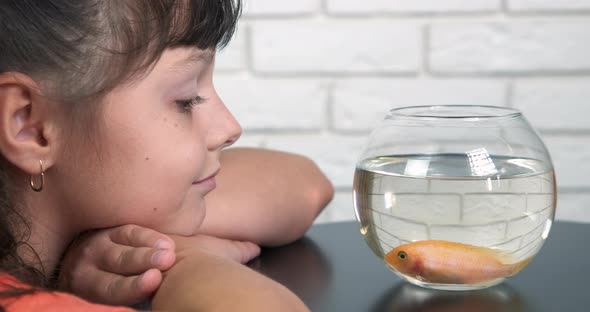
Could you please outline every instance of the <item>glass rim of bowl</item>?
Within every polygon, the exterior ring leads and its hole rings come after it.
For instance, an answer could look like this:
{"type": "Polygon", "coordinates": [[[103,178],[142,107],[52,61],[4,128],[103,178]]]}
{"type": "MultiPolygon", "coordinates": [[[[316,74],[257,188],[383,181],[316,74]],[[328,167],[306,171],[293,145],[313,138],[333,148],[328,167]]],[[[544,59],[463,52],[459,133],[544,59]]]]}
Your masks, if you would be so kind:
{"type": "Polygon", "coordinates": [[[391,119],[399,117],[422,119],[478,119],[500,119],[521,117],[522,113],[518,110],[513,108],[499,106],[477,105],[434,105],[410,106],[395,108],[390,110],[385,119],[391,119]]]}

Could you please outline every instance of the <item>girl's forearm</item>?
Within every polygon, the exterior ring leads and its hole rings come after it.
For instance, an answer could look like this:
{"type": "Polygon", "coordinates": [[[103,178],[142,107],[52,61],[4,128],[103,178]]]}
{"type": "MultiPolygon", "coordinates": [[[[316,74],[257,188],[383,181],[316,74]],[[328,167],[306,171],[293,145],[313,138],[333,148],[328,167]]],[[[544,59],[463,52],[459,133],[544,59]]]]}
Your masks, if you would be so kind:
{"type": "Polygon", "coordinates": [[[159,311],[295,311],[309,311],[302,301],[285,287],[258,273],[238,263],[223,259],[204,252],[193,252],[188,256],[180,256],[180,260],[166,273],[163,281],[152,302],[152,309],[159,311]]]}
{"type": "Polygon", "coordinates": [[[313,161],[303,156],[282,152],[251,148],[234,148],[223,151],[221,159],[222,169],[217,178],[217,189],[207,195],[207,214],[202,229],[202,233],[230,239],[251,241],[264,246],[273,246],[285,244],[297,239],[304,234],[317,216],[332,198],[334,190],[330,182],[313,161]]]}

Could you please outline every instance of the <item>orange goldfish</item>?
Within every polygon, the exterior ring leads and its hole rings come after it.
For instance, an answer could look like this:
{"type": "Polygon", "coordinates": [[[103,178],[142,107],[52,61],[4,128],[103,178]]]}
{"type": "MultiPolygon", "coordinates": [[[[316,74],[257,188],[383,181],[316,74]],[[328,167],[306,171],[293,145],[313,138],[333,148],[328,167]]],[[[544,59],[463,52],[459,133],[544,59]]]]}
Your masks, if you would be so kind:
{"type": "Polygon", "coordinates": [[[424,282],[446,284],[476,284],[499,278],[511,276],[517,273],[528,264],[530,258],[513,264],[508,254],[492,249],[454,242],[434,240],[424,240],[398,246],[385,255],[386,262],[393,268],[404,275],[412,277],[424,282]]]}

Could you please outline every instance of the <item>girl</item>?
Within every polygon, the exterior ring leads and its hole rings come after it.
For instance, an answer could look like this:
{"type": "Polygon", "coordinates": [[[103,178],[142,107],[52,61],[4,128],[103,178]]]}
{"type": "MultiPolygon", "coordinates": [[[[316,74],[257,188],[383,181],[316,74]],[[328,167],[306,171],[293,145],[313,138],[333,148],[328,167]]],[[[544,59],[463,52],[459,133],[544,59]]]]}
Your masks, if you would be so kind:
{"type": "MultiPolygon", "coordinates": [[[[217,177],[217,188],[206,196],[207,214],[197,236],[190,238],[197,244],[235,261],[245,263],[258,254],[259,248],[246,242],[253,242],[264,247],[286,244],[302,236],[318,213],[331,199],[333,192],[331,185],[312,162],[302,157],[290,154],[258,149],[234,148],[222,152],[221,162],[223,169],[217,177]],[[224,241],[201,235],[206,234],[228,239],[224,241]],[[214,232],[215,222],[219,228],[214,232]]],[[[93,301],[111,304],[134,304],[144,299],[159,286],[161,271],[168,269],[174,262],[173,242],[167,236],[149,229],[133,226],[122,226],[93,233],[82,239],[77,239],[75,246],[71,246],[62,267],[59,286],[93,301]]]]}
{"type": "MultiPolygon", "coordinates": [[[[229,42],[241,5],[230,0],[135,0],[119,1],[89,0],[67,1],[5,0],[0,3],[0,210],[0,230],[2,246],[0,250],[0,304],[7,310],[37,309],[50,310],[109,310],[60,293],[45,293],[41,290],[50,286],[63,253],[74,238],[90,230],[108,228],[80,245],[114,248],[91,239],[107,235],[113,242],[141,248],[130,249],[132,254],[142,254],[143,235],[152,229],[173,237],[176,253],[160,266],[167,267],[175,260],[174,266],[166,272],[153,303],[155,309],[229,309],[239,304],[241,310],[306,310],[301,302],[283,287],[247,269],[231,259],[246,261],[257,253],[256,246],[201,235],[200,224],[208,233],[227,238],[275,245],[294,239],[307,228],[319,210],[308,212],[275,212],[281,225],[289,219],[302,222],[283,237],[276,235],[279,225],[255,232],[276,218],[255,218],[249,221],[241,216],[258,216],[260,212],[236,209],[234,200],[249,199],[249,194],[224,201],[221,197],[237,190],[231,173],[220,174],[221,166],[264,155],[276,164],[288,156],[236,150],[221,157],[221,150],[236,141],[242,131],[216,94],[212,84],[214,51],[229,42]],[[220,185],[217,195],[208,200],[220,208],[205,218],[205,196],[215,190],[218,173],[220,185]],[[235,214],[226,226],[223,221],[229,209],[235,214]]],[[[324,195],[314,196],[314,205],[322,207],[332,194],[320,174],[313,173],[320,178],[324,195]]],[[[172,241],[162,238],[155,241],[153,247],[172,250],[172,241]]],[[[136,275],[149,268],[138,268],[134,260],[133,265],[120,275],[136,275]]],[[[263,211],[278,201],[266,199],[259,209],[263,211]]],[[[148,270],[136,280],[157,278],[148,270]]],[[[276,189],[293,190],[288,186],[273,185],[276,189]]],[[[239,177],[243,165],[233,169],[239,177]]],[[[113,254],[124,254],[118,246],[113,254]]]]}

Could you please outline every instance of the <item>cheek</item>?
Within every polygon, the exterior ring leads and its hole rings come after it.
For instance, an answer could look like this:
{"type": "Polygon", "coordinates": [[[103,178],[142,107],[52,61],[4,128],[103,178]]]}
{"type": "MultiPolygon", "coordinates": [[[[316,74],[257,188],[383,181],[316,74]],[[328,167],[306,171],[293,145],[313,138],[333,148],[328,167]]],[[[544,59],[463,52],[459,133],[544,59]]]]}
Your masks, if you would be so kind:
{"type": "Polygon", "coordinates": [[[199,224],[205,213],[204,198],[193,190],[192,183],[203,174],[206,157],[206,150],[202,139],[177,123],[162,120],[162,124],[152,124],[154,127],[145,127],[140,132],[129,127],[117,129],[111,128],[101,139],[100,150],[91,147],[78,151],[76,158],[68,164],[66,184],[69,204],[79,220],[87,223],[87,228],[106,227],[131,223],[141,225],[170,233],[189,234],[199,224]]]}
{"type": "Polygon", "coordinates": [[[115,181],[119,186],[119,191],[125,190],[119,194],[122,202],[126,202],[131,210],[131,217],[140,217],[153,225],[176,217],[174,212],[188,208],[184,206],[199,206],[199,196],[192,191],[192,183],[202,175],[204,170],[201,165],[205,163],[205,151],[202,147],[201,140],[186,131],[166,131],[165,126],[158,131],[149,133],[149,140],[133,140],[134,144],[128,144],[122,155],[124,166],[115,171],[120,173],[115,181]]]}

